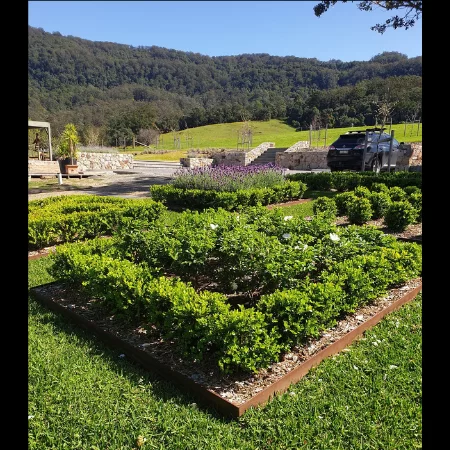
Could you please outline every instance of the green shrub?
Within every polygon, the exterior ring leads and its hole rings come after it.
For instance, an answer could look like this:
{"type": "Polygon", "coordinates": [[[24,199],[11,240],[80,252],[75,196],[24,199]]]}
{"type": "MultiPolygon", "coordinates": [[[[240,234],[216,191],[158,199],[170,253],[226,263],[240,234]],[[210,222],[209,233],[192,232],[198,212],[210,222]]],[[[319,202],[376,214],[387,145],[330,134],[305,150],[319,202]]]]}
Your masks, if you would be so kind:
{"type": "Polygon", "coordinates": [[[309,190],[327,191],[333,189],[332,178],[333,173],[329,172],[320,172],[316,173],[304,173],[290,174],[286,175],[286,179],[293,181],[300,181],[306,184],[309,190]]]}
{"type": "Polygon", "coordinates": [[[237,371],[256,372],[262,368],[266,368],[272,363],[278,360],[282,347],[278,342],[279,338],[276,332],[267,329],[266,318],[264,314],[251,308],[245,309],[241,304],[238,310],[230,310],[227,314],[217,315],[216,320],[215,329],[216,331],[214,340],[217,346],[216,354],[219,368],[223,373],[232,373],[237,371]]]}
{"type": "Polygon", "coordinates": [[[414,223],[416,219],[418,213],[416,208],[412,204],[407,201],[395,201],[390,204],[387,210],[384,217],[384,221],[386,225],[390,230],[398,232],[404,231],[409,225],[414,223]]]}
{"type": "Polygon", "coordinates": [[[373,182],[370,186],[370,191],[373,192],[380,192],[389,193],[389,188],[385,183],[377,182],[373,182]]]}
{"type": "Polygon", "coordinates": [[[187,189],[177,188],[171,185],[154,185],[150,187],[150,192],[152,197],[155,201],[159,201],[170,207],[179,207],[200,210],[210,208],[222,208],[232,211],[238,210],[239,208],[248,206],[265,205],[273,203],[278,203],[301,198],[306,190],[306,186],[303,182],[287,181],[283,183],[266,188],[256,188],[242,189],[231,192],[224,192],[211,190],[191,189],[187,189]]]}
{"type": "Polygon", "coordinates": [[[348,207],[349,203],[356,199],[356,195],[352,192],[344,192],[336,195],[334,198],[337,208],[337,213],[340,217],[341,216],[347,215],[348,211],[348,207]]]}
{"type": "Polygon", "coordinates": [[[414,208],[416,210],[417,216],[415,220],[415,222],[420,223],[422,222],[422,193],[420,192],[413,192],[408,196],[408,200],[414,208]]]}
{"type": "Polygon", "coordinates": [[[327,197],[323,196],[317,198],[314,202],[313,207],[313,211],[315,215],[320,214],[332,219],[336,217],[337,213],[337,208],[336,203],[334,199],[327,197]]]}
{"type": "Polygon", "coordinates": [[[378,219],[383,218],[391,202],[389,194],[385,191],[381,191],[377,192],[375,191],[370,194],[369,198],[373,212],[372,219],[378,219]]]}
{"type": "Polygon", "coordinates": [[[361,225],[367,222],[372,218],[373,212],[369,198],[357,197],[355,199],[348,203],[347,211],[347,215],[350,223],[353,224],[361,225]]]}
{"type": "Polygon", "coordinates": [[[389,195],[391,199],[392,202],[399,201],[403,201],[407,199],[407,195],[405,191],[400,187],[396,186],[389,188],[389,195]]]}
{"type": "Polygon", "coordinates": [[[422,191],[419,187],[415,186],[407,186],[403,189],[408,196],[409,196],[414,193],[418,193],[421,194],[422,192],[422,191]]]}
{"type": "Polygon", "coordinates": [[[338,192],[351,191],[361,184],[361,176],[359,173],[349,172],[332,172],[332,180],[333,186],[338,192]]]}
{"type": "Polygon", "coordinates": [[[340,303],[343,293],[342,289],[338,286],[330,283],[326,283],[319,285],[307,282],[302,285],[302,289],[276,291],[269,295],[262,296],[258,303],[257,309],[265,314],[269,329],[274,329],[279,336],[280,343],[286,351],[298,344],[303,343],[309,338],[318,337],[320,333],[338,313],[332,312],[336,305],[340,303]]]}
{"type": "Polygon", "coordinates": [[[353,191],[353,193],[358,197],[370,198],[371,191],[367,187],[363,186],[357,186],[353,191]]]}

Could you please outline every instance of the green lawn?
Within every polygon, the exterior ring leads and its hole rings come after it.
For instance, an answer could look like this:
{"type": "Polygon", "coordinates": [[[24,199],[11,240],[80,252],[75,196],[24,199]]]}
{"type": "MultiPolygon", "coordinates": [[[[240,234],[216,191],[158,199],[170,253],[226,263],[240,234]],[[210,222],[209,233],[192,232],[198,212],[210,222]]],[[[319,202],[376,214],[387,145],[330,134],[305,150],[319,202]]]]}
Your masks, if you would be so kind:
{"type": "MultiPolygon", "coordinates": [[[[169,133],[162,135],[162,141],[158,148],[172,151],[169,153],[155,154],[139,154],[134,158],[146,160],[177,160],[186,155],[189,149],[221,148],[237,150],[238,134],[243,126],[242,122],[210,125],[194,128],[176,133],[169,133]],[[174,137],[180,139],[180,147],[176,148],[174,144],[174,137]],[[193,140],[187,140],[189,136],[193,140]]],[[[276,147],[289,147],[299,141],[309,141],[309,131],[297,131],[292,127],[279,120],[273,120],[259,122],[249,122],[252,132],[252,143],[250,147],[255,147],[264,142],[274,142],[276,147]]],[[[396,124],[391,127],[395,132],[395,138],[400,142],[422,142],[422,124],[417,135],[417,126],[408,125],[405,134],[405,124],[396,124]]],[[[329,129],[325,140],[325,130],[321,130],[319,139],[319,133],[314,131],[312,146],[324,147],[331,144],[341,134],[353,129],[363,129],[367,127],[341,128],[329,129]]],[[[126,152],[137,153],[143,150],[143,147],[132,148],[128,147],[126,152]]],[[[389,131],[389,125],[386,130],[389,131]]]]}
{"type": "MultiPolygon", "coordinates": [[[[324,361],[286,393],[277,397],[264,407],[249,410],[237,421],[227,421],[211,409],[198,408],[194,398],[186,392],[131,363],[61,317],[45,309],[29,297],[28,316],[28,450],[53,449],[116,450],[137,448],[136,441],[139,435],[146,439],[142,449],[177,450],[181,449],[204,450],[278,450],[282,449],[349,450],[357,449],[408,450],[422,448],[422,295],[388,316],[344,352],[324,361]]],[[[49,258],[29,261],[28,283],[30,287],[52,281],[46,270],[49,264],[49,258]]]]}

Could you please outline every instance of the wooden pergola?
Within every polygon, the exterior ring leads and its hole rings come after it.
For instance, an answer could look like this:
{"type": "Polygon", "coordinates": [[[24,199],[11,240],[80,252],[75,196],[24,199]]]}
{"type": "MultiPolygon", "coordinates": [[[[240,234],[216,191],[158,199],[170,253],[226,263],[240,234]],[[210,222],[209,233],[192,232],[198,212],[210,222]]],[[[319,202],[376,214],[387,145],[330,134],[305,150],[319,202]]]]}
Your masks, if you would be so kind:
{"type": "Polygon", "coordinates": [[[50,124],[49,122],[33,121],[29,120],[28,123],[28,129],[44,129],[47,133],[48,138],[49,158],[51,162],[52,160],[52,155],[51,134],[51,129],[50,124]]]}

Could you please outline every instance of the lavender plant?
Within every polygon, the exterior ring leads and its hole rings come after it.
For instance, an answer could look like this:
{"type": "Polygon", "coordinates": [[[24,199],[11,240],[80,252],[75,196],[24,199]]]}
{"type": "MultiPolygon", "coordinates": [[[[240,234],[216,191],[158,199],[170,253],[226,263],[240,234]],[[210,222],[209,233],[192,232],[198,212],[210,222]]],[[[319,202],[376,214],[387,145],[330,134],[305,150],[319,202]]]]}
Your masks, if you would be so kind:
{"type": "Polygon", "coordinates": [[[234,192],[242,189],[271,187],[285,182],[284,169],[270,163],[270,164],[255,166],[218,166],[212,167],[186,168],[180,169],[175,173],[172,182],[173,186],[182,189],[193,189],[210,190],[226,192],[234,192]]]}

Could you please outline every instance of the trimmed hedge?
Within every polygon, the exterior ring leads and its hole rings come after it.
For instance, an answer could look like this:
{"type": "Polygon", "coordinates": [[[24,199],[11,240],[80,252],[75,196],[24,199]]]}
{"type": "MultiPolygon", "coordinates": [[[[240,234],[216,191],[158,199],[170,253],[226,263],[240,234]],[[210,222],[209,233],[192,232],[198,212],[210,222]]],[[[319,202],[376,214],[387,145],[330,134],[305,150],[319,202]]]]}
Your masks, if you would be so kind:
{"type": "Polygon", "coordinates": [[[329,172],[289,174],[285,176],[289,180],[304,182],[310,190],[320,190],[324,191],[328,190],[335,189],[341,192],[354,190],[358,186],[365,186],[372,190],[372,185],[378,183],[383,183],[388,187],[399,187],[404,188],[408,186],[415,186],[422,190],[422,172],[412,172],[401,171],[397,172],[383,172],[378,174],[371,172],[329,172]]]}
{"type": "Polygon", "coordinates": [[[59,196],[29,202],[28,211],[28,249],[37,249],[66,242],[74,242],[99,236],[111,235],[116,228],[125,220],[129,219],[138,220],[143,220],[149,223],[155,220],[161,213],[167,209],[163,204],[150,199],[127,199],[89,195],[80,195],[78,196],[59,196]]]}
{"type": "Polygon", "coordinates": [[[154,185],[150,187],[151,196],[155,201],[159,201],[170,207],[179,207],[197,210],[201,210],[209,208],[221,208],[231,211],[237,210],[243,207],[262,205],[284,202],[291,200],[300,199],[303,195],[307,188],[303,182],[295,181],[287,181],[284,183],[267,188],[240,190],[233,192],[224,192],[208,190],[192,189],[185,189],[177,188],[171,185],[154,185]]]}

